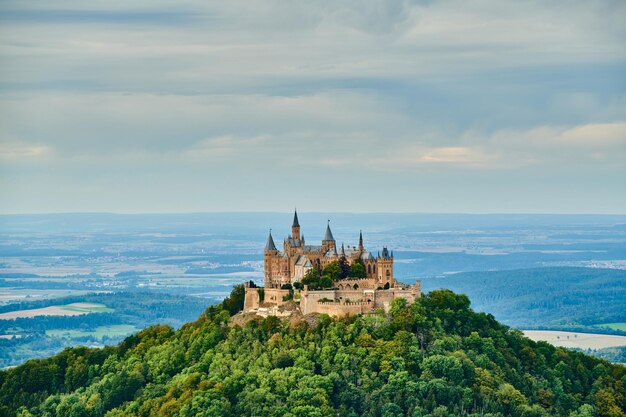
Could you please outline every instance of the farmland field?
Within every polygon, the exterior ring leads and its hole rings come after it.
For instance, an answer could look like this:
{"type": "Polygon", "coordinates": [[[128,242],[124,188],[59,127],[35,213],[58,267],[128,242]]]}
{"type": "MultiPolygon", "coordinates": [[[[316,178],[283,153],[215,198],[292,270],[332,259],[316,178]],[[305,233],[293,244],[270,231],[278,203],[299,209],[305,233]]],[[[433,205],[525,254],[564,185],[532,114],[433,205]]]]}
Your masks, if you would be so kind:
{"type": "MultiPolygon", "coordinates": [[[[0,293],[0,306],[2,305],[9,304],[21,301],[31,301],[41,299],[63,298],[62,297],[81,295],[96,292],[94,291],[68,289],[44,289],[22,288],[3,287],[0,293]]],[[[10,279],[5,279],[5,281],[10,282],[10,279]]],[[[21,281],[24,286],[23,279],[22,281],[21,281]]],[[[18,280],[17,278],[13,280],[18,280]]]]}
{"type": "Polygon", "coordinates": [[[56,337],[74,338],[81,337],[92,336],[96,338],[101,338],[105,336],[111,337],[126,336],[141,329],[131,325],[112,325],[110,326],[100,326],[92,330],[57,329],[46,331],[46,335],[56,337]]]}
{"type": "Polygon", "coordinates": [[[598,324],[598,326],[611,328],[612,329],[617,330],[626,331],[626,323],[607,323],[603,324],[598,324]]]}
{"type": "Polygon", "coordinates": [[[70,303],[72,304],[45,307],[37,309],[23,310],[12,311],[0,314],[0,320],[7,320],[19,318],[29,318],[41,316],[73,316],[91,313],[102,312],[112,312],[113,310],[102,304],[88,303],[70,303]]]}
{"type": "Polygon", "coordinates": [[[600,349],[612,347],[626,346],[626,336],[622,336],[601,334],[594,334],[575,332],[555,331],[533,330],[524,330],[524,335],[529,338],[536,341],[545,341],[553,345],[567,348],[590,349],[600,349]]]}

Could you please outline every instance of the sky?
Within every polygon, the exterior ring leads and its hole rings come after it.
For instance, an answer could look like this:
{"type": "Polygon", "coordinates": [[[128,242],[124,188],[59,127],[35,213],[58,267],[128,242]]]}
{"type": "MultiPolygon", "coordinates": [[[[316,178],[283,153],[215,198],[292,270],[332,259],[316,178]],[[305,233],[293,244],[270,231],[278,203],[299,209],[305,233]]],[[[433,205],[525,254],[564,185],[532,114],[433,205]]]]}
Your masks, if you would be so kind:
{"type": "Polygon", "coordinates": [[[371,212],[494,213],[626,213],[626,1],[540,1],[462,0],[426,1],[366,0],[145,1],[3,0],[0,4],[0,213],[97,212],[140,213],[238,211],[292,211],[371,212]]]}

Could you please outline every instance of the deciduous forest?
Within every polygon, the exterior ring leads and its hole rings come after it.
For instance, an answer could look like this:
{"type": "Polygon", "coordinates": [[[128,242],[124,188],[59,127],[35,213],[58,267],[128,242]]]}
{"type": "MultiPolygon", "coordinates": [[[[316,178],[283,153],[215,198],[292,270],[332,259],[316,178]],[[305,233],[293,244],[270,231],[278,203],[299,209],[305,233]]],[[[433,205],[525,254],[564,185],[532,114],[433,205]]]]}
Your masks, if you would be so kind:
{"type": "Polygon", "coordinates": [[[237,288],[221,305],[209,307],[200,318],[176,331],[167,326],[153,326],[127,338],[117,346],[102,349],[70,348],[49,359],[32,360],[18,367],[0,372],[0,414],[11,416],[181,416],[381,416],[570,416],[623,416],[626,405],[626,368],[576,352],[529,340],[519,332],[500,324],[489,314],[472,312],[468,297],[445,290],[433,291],[412,304],[396,299],[389,313],[334,319],[324,315],[300,320],[283,320],[272,317],[233,324],[231,316],[241,308],[242,288],[237,288]]]}

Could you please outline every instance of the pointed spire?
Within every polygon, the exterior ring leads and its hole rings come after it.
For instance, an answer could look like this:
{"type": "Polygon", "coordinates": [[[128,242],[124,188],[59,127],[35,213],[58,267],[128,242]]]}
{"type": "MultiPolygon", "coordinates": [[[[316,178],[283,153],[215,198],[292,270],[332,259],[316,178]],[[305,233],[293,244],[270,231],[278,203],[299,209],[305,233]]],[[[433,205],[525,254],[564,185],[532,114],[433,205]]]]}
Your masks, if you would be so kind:
{"type": "Polygon", "coordinates": [[[291,229],[292,229],[291,237],[294,241],[294,245],[296,246],[300,246],[300,227],[296,209],[294,209],[294,216],[292,225],[291,229]]]}
{"type": "Polygon", "coordinates": [[[345,256],[345,250],[343,242],[342,241],[341,250],[340,254],[343,256],[345,256]]]}
{"type": "Polygon", "coordinates": [[[363,242],[362,232],[360,229],[359,240],[359,249],[362,250],[364,249],[363,242]]]}
{"type": "Polygon", "coordinates": [[[328,220],[328,222],[323,241],[334,241],[334,238],[331,231],[329,224],[330,224],[330,220],[328,220]]]}
{"type": "Polygon", "coordinates": [[[265,248],[266,251],[273,251],[277,250],[271,233],[271,228],[269,234],[265,248]]]}

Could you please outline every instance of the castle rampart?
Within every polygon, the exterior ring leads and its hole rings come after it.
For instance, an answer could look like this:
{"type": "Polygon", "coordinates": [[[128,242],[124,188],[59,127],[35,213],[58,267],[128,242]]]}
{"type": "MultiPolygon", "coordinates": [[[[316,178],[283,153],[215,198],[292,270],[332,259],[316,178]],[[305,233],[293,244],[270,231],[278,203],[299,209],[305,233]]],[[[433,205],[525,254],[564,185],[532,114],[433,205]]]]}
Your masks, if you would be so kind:
{"type": "Polygon", "coordinates": [[[293,215],[292,234],[284,239],[284,251],[279,251],[275,244],[270,230],[264,253],[264,287],[257,287],[251,283],[246,283],[245,290],[244,312],[253,312],[263,316],[288,314],[280,308],[293,299],[302,314],[311,314],[315,313],[339,316],[370,313],[378,309],[389,310],[392,301],[397,298],[404,298],[411,302],[420,296],[420,284],[418,280],[415,285],[407,285],[397,282],[393,273],[394,254],[385,247],[375,256],[364,248],[363,235],[359,234],[359,246],[338,247],[328,224],[321,245],[305,245],[304,237],[301,233],[297,212],[293,215]],[[310,290],[306,284],[302,290],[294,289],[303,287],[301,283],[312,269],[320,270],[334,262],[350,266],[356,263],[360,264],[362,278],[348,277],[333,282],[333,288],[310,290]]]}

